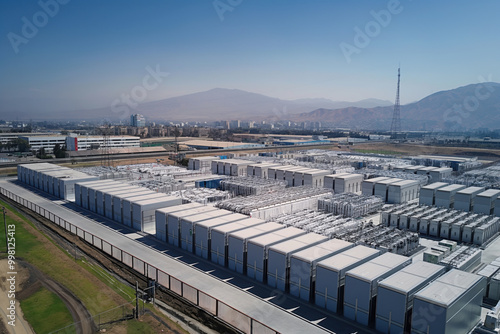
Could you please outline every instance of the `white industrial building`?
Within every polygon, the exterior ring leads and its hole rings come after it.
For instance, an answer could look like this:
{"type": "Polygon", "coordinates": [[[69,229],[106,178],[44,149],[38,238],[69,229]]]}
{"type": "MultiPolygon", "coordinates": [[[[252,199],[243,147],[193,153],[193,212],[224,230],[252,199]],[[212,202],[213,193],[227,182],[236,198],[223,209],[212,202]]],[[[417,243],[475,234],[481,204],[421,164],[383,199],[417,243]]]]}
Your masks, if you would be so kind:
{"type": "Polygon", "coordinates": [[[438,182],[442,180],[451,176],[453,171],[453,169],[448,167],[443,167],[435,169],[429,171],[428,174],[430,177],[430,182],[438,182]]]}
{"type": "Polygon", "coordinates": [[[66,144],[66,140],[67,136],[63,135],[43,135],[45,136],[39,135],[29,135],[25,136],[20,136],[19,138],[27,141],[31,148],[29,149],[38,151],[42,148],[48,153],[52,152],[55,145],[59,144],[61,148],[66,144]]]}
{"type": "Polygon", "coordinates": [[[103,148],[121,148],[140,147],[140,137],[132,136],[69,136],[65,138],[65,143],[67,151],[78,151],[103,148]]]}
{"type": "Polygon", "coordinates": [[[375,184],[380,181],[387,180],[390,178],[388,177],[374,177],[376,178],[367,179],[362,182],[362,195],[369,196],[375,195],[375,184]]]}
{"type": "Polygon", "coordinates": [[[190,158],[188,164],[188,170],[209,170],[211,169],[212,161],[219,160],[221,159],[219,157],[209,156],[205,156],[203,157],[198,157],[190,158]]]}

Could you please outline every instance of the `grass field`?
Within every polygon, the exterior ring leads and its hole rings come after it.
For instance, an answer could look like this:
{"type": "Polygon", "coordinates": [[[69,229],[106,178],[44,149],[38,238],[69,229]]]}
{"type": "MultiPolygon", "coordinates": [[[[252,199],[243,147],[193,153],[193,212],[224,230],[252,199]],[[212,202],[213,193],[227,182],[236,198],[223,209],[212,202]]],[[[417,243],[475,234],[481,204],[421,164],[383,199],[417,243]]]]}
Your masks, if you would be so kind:
{"type": "Polygon", "coordinates": [[[72,316],[61,299],[57,295],[42,287],[31,296],[20,302],[22,310],[26,319],[31,325],[36,333],[48,333],[67,326],[73,323],[72,316]]]}

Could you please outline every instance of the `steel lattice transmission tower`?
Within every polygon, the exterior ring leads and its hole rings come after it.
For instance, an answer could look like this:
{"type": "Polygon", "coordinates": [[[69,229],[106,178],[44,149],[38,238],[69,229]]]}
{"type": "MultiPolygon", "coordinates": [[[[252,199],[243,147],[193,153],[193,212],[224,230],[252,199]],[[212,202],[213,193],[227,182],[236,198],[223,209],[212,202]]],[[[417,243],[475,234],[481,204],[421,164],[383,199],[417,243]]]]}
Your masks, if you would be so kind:
{"type": "Polygon", "coordinates": [[[401,132],[401,128],[400,109],[400,68],[398,68],[398,77],[397,90],[395,103],[394,108],[393,117],[391,127],[391,134],[395,135],[396,134],[401,132]]]}

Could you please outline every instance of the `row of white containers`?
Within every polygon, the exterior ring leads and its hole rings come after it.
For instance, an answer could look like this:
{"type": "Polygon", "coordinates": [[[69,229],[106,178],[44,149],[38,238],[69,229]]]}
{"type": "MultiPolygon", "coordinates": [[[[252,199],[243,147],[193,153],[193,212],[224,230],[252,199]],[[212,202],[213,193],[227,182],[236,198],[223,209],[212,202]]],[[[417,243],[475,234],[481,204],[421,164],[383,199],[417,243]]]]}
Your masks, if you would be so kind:
{"type": "Polygon", "coordinates": [[[133,228],[140,231],[154,231],[155,221],[155,210],[159,208],[182,204],[182,199],[174,196],[170,196],[143,188],[112,180],[104,180],[100,181],[76,183],[75,188],[75,203],[79,206],[117,222],[133,228]]]}
{"type": "MultiPolygon", "coordinates": [[[[399,255],[388,253],[336,239],[331,239],[295,228],[264,221],[228,211],[193,203],[156,210],[156,238],[236,271],[324,308],[343,314],[350,319],[366,325],[375,325],[377,329],[387,332],[387,328],[395,330],[411,324],[410,312],[413,302],[419,299],[418,294],[434,288],[439,282],[429,283],[445,272],[444,267],[422,262],[410,265],[411,259],[399,255]]],[[[469,298],[470,292],[484,288],[480,277],[472,274],[453,271],[440,278],[454,283],[453,294],[446,290],[446,298],[453,302],[467,303],[465,310],[451,310],[440,304],[441,294],[435,295],[431,298],[420,297],[420,308],[432,309],[436,307],[444,308],[444,316],[428,323],[425,329],[435,333],[441,327],[455,327],[455,320],[465,316],[469,319],[479,319],[480,301],[476,298],[469,298]],[[461,280],[454,281],[459,275],[461,280]]],[[[470,328],[464,327],[454,333],[466,333],[470,328]]],[[[416,326],[421,326],[421,322],[415,321],[416,326]]]]}
{"type": "Polygon", "coordinates": [[[17,166],[17,176],[19,181],[62,199],[69,200],[74,200],[75,192],[75,184],[78,182],[99,180],[99,177],[86,174],[69,168],[47,163],[36,163],[32,164],[22,164],[17,166]]]}
{"type": "Polygon", "coordinates": [[[398,228],[404,230],[408,230],[431,236],[479,245],[483,245],[493,238],[500,230],[500,218],[493,216],[455,210],[411,203],[411,204],[396,206],[381,212],[381,224],[398,228]]]}
{"type": "Polygon", "coordinates": [[[470,211],[482,214],[500,216],[500,190],[496,189],[491,189],[487,190],[483,187],[469,187],[459,184],[450,184],[442,182],[436,182],[422,188],[420,194],[419,203],[429,205],[435,205],[439,207],[450,208],[469,212],[470,211]]]}

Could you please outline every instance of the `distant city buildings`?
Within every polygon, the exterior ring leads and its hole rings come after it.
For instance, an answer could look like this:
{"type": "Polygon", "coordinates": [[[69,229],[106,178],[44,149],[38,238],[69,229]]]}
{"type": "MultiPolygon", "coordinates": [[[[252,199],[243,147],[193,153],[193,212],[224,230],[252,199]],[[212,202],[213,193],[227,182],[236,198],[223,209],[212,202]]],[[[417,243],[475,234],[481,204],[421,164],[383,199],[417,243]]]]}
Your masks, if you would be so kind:
{"type": "Polygon", "coordinates": [[[132,114],[131,117],[130,125],[133,127],[144,127],[146,124],[146,120],[144,116],[140,114],[132,114]]]}

